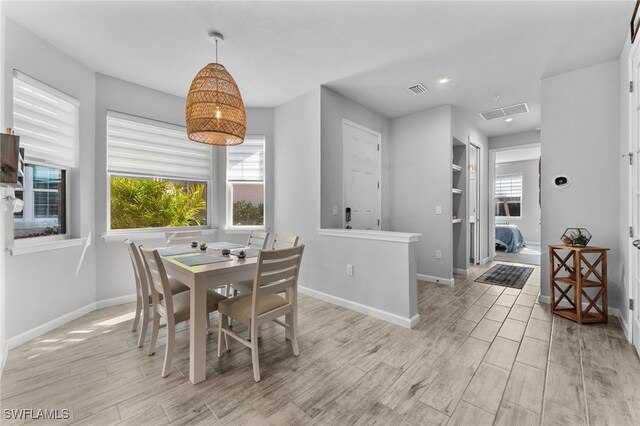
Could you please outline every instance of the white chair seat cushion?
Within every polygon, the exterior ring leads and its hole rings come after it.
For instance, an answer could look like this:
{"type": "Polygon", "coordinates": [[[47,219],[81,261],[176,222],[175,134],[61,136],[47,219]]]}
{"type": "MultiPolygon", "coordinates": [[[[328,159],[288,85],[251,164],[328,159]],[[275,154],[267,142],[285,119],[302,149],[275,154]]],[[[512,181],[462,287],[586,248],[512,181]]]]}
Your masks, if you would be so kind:
{"type": "Polygon", "coordinates": [[[249,293],[251,293],[253,289],[253,280],[248,280],[246,281],[234,283],[232,284],[232,288],[242,294],[249,293]]]}
{"type": "MultiPolygon", "coordinates": [[[[248,326],[250,322],[251,312],[252,293],[247,293],[242,295],[224,300],[218,306],[218,311],[222,314],[226,315],[248,326]]],[[[260,298],[258,302],[257,315],[260,315],[286,305],[289,304],[285,299],[277,295],[271,294],[260,298]]]]}
{"type": "MultiPolygon", "coordinates": [[[[176,324],[184,321],[190,319],[190,297],[191,291],[190,290],[173,295],[174,315],[176,324]]],[[[210,288],[207,292],[207,312],[212,312],[217,310],[220,302],[226,299],[226,297],[212,290],[210,288]]]]}

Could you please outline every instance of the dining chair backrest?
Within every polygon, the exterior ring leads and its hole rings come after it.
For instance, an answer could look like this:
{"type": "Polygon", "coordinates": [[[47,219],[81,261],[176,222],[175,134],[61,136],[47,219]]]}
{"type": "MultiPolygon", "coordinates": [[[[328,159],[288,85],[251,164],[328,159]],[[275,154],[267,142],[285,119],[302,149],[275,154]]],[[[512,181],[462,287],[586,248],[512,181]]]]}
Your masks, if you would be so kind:
{"type": "Polygon", "coordinates": [[[247,245],[253,248],[264,250],[266,246],[269,234],[268,232],[264,231],[253,230],[250,234],[248,240],[247,245]]]}
{"type": "Polygon", "coordinates": [[[272,250],[276,250],[293,247],[297,246],[299,238],[298,236],[289,236],[276,233],[273,239],[272,246],[271,245],[272,250]]]}
{"type": "Polygon", "coordinates": [[[202,231],[198,230],[192,231],[183,231],[169,232],[165,232],[166,241],[166,245],[170,247],[173,246],[185,246],[189,245],[193,241],[200,241],[202,239],[203,235],[202,231]]]}
{"type": "Polygon", "coordinates": [[[148,301],[149,295],[149,286],[147,273],[139,249],[130,239],[125,240],[133,267],[137,294],[141,297],[143,301],[148,301]]]}
{"type": "Polygon", "coordinates": [[[258,256],[257,268],[253,286],[252,299],[252,318],[256,318],[257,306],[260,303],[260,299],[266,296],[284,292],[286,293],[286,299],[290,304],[295,304],[297,297],[297,283],[301,261],[304,249],[304,244],[296,247],[277,250],[265,251],[261,251],[258,256]]]}
{"type": "Polygon", "coordinates": [[[157,250],[147,249],[142,246],[140,248],[149,279],[150,287],[152,291],[152,300],[154,305],[158,306],[163,305],[169,313],[173,313],[173,299],[168,277],[161,257],[157,250]]]}

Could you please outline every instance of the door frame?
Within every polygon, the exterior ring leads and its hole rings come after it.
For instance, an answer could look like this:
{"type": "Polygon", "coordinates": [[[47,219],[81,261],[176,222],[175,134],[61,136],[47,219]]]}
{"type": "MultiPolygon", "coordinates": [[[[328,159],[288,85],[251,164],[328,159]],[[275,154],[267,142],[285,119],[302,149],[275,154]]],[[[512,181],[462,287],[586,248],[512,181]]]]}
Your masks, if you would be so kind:
{"type": "Polygon", "coordinates": [[[377,202],[376,204],[380,223],[377,228],[377,230],[381,230],[383,221],[382,214],[382,197],[381,195],[383,183],[382,168],[382,136],[381,132],[376,131],[367,127],[347,119],[343,118],[342,121],[342,171],[342,210],[341,214],[342,220],[342,228],[345,229],[346,225],[345,211],[346,205],[346,189],[345,168],[346,148],[344,142],[344,130],[345,126],[350,126],[357,129],[371,134],[378,139],[379,150],[377,152],[379,166],[377,172],[380,184],[377,193],[377,202]]]}
{"type": "MultiPolygon", "coordinates": [[[[489,149],[489,216],[488,214],[489,233],[488,238],[490,243],[489,246],[489,257],[492,262],[495,258],[495,215],[494,202],[495,198],[496,156],[496,152],[533,148],[541,148],[541,142],[537,143],[534,143],[519,145],[496,148],[489,149]]],[[[541,232],[543,225],[541,222],[541,232]]],[[[541,264],[542,262],[542,253],[541,255],[541,264]]]]}
{"type": "MultiPolygon", "coordinates": [[[[640,273],[640,267],[634,259],[634,250],[638,250],[633,245],[634,236],[629,236],[627,239],[628,260],[628,272],[625,278],[628,284],[628,289],[627,300],[630,299],[634,301],[635,309],[640,309],[640,285],[635,285],[634,281],[634,277],[640,273]]],[[[640,94],[637,87],[633,92],[628,92],[628,136],[627,153],[633,152],[634,146],[634,140],[640,139],[640,122],[635,120],[636,115],[634,109],[634,96],[640,101],[640,94]]],[[[640,64],[640,44],[635,44],[630,50],[628,58],[628,63],[629,79],[636,87],[640,81],[640,75],[634,75],[634,57],[638,56],[639,66],[640,64]]],[[[627,195],[629,198],[627,225],[634,226],[633,207],[633,200],[634,170],[630,165],[628,176],[628,188],[627,195]]],[[[627,318],[628,330],[628,341],[638,347],[637,341],[640,337],[634,334],[634,311],[629,309],[627,318]]],[[[633,229],[636,239],[640,233],[640,230],[633,229]]],[[[632,158],[636,165],[640,158],[632,158]]]]}
{"type": "MultiPolygon", "coordinates": [[[[482,155],[481,145],[469,136],[468,141],[468,147],[474,146],[473,147],[476,151],[476,158],[475,158],[477,170],[476,171],[476,201],[475,205],[476,209],[474,228],[474,265],[481,265],[483,260],[482,253],[482,233],[481,220],[483,220],[482,207],[483,194],[481,181],[482,175],[482,169],[481,165],[482,155]]],[[[468,177],[470,177],[470,172],[468,172],[468,177]]],[[[470,220],[469,222],[469,228],[471,225],[470,220]]],[[[467,203],[468,207],[472,207],[467,203]]]]}

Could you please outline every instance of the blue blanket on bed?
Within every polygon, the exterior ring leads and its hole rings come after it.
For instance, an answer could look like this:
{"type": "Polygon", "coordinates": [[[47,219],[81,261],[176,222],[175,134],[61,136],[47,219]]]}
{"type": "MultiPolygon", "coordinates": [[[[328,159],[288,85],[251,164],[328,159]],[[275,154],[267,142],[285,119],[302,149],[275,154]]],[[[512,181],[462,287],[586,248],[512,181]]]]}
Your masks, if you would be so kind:
{"type": "Polygon", "coordinates": [[[522,247],[526,245],[522,234],[517,225],[509,224],[495,224],[495,237],[496,243],[500,244],[506,247],[506,252],[511,253],[517,252],[522,247]]]}

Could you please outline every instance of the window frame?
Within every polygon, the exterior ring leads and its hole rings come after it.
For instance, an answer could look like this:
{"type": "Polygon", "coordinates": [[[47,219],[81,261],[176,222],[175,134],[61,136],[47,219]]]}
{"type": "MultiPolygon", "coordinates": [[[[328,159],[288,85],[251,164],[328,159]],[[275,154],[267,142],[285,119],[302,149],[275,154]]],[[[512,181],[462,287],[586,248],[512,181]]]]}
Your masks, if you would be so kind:
{"type": "MultiPolygon", "coordinates": [[[[504,174],[496,175],[494,181],[494,188],[496,188],[494,192],[494,214],[496,219],[505,220],[523,220],[523,200],[524,180],[523,173],[506,173],[504,174]],[[503,178],[510,177],[513,176],[520,176],[520,194],[519,198],[520,210],[520,214],[517,216],[507,216],[499,215],[499,208],[497,208],[497,201],[498,197],[496,193],[497,193],[497,183],[498,179],[503,178]]],[[[515,196],[510,198],[516,198],[515,196]]]]}
{"type": "MultiPolygon", "coordinates": [[[[58,169],[64,171],[65,181],[65,233],[63,234],[15,239],[15,226],[17,218],[13,217],[13,228],[14,236],[13,240],[15,245],[27,245],[36,244],[40,242],[44,242],[66,240],[71,238],[71,233],[70,231],[71,225],[70,221],[72,216],[70,198],[70,168],[61,166],[54,164],[35,161],[25,163],[25,171],[27,166],[39,166],[58,169]]],[[[18,220],[24,221],[24,211],[27,207],[26,201],[23,210],[23,217],[18,220]]],[[[24,187],[20,190],[27,191],[24,187]]]]}
{"type": "Polygon", "coordinates": [[[212,180],[189,180],[180,178],[164,176],[155,176],[138,174],[111,172],[107,172],[106,192],[107,196],[107,235],[111,235],[139,233],[168,232],[175,231],[198,230],[205,230],[212,229],[211,225],[212,210],[210,202],[212,199],[212,180]],[[207,225],[172,227],[139,228],[111,229],[111,181],[112,177],[118,177],[138,179],[145,179],[169,181],[181,181],[197,183],[203,183],[206,185],[207,205],[206,213],[207,221],[207,225]]]}
{"type": "Polygon", "coordinates": [[[264,168],[262,181],[252,181],[230,180],[228,178],[229,161],[228,150],[225,150],[225,166],[224,170],[225,176],[225,187],[226,223],[225,230],[234,231],[242,231],[263,230],[267,230],[267,219],[266,215],[267,209],[267,199],[266,195],[267,179],[267,139],[265,134],[253,134],[251,135],[246,135],[244,139],[261,139],[263,144],[263,148],[264,168]],[[233,183],[263,185],[263,225],[233,225],[233,183]]]}
{"type": "Polygon", "coordinates": [[[214,197],[215,173],[214,164],[216,160],[216,154],[212,149],[209,165],[209,180],[183,178],[167,175],[156,175],[141,173],[109,171],[109,126],[108,119],[110,115],[117,119],[133,121],[142,124],[187,132],[183,125],[182,126],[160,120],[114,110],[108,109],[104,115],[105,123],[105,133],[106,147],[105,151],[106,195],[106,220],[105,227],[106,231],[103,236],[123,236],[135,234],[150,234],[176,231],[199,230],[207,230],[216,229],[212,226],[216,204],[214,197]],[[111,229],[111,177],[118,177],[178,181],[201,182],[206,184],[207,208],[206,216],[208,225],[192,226],[171,227],[111,229]]]}

